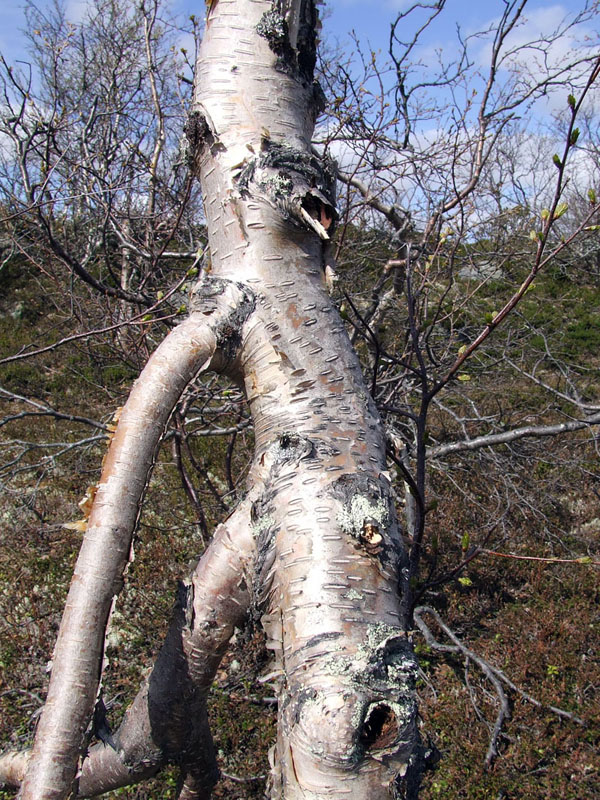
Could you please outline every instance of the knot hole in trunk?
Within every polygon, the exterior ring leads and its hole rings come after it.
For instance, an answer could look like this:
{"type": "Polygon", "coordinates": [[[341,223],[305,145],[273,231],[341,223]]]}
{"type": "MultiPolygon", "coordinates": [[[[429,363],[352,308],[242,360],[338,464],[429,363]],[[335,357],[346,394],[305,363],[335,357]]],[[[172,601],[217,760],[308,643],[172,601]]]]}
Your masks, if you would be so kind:
{"type": "Polygon", "coordinates": [[[365,750],[377,750],[389,748],[394,744],[397,738],[398,730],[398,726],[396,716],[394,712],[388,705],[381,703],[371,708],[364,722],[360,736],[360,742],[365,750]]]}

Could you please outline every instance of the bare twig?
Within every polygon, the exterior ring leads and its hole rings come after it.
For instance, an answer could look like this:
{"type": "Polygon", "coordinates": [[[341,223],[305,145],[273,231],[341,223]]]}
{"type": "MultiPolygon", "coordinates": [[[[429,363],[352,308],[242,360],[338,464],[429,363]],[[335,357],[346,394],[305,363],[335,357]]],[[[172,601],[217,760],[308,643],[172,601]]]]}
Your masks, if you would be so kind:
{"type": "Polygon", "coordinates": [[[477,665],[494,686],[500,707],[491,733],[490,740],[484,762],[488,769],[498,754],[498,742],[505,720],[510,717],[510,709],[507,697],[502,685],[503,683],[530,703],[539,708],[547,708],[554,713],[579,725],[586,726],[585,721],[573,714],[557,707],[545,705],[518,687],[507,677],[503,671],[496,667],[467,647],[451,628],[442,620],[438,612],[430,606],[419,606],[414,611],[415,623],[423,635],[428,646],[440,652],[459,653],[477,665]],[[422,618],[422,614],[430,614],[435,620],[437,625],[450,640],[453,645],[445,645],[438,641],[422,618]]]}

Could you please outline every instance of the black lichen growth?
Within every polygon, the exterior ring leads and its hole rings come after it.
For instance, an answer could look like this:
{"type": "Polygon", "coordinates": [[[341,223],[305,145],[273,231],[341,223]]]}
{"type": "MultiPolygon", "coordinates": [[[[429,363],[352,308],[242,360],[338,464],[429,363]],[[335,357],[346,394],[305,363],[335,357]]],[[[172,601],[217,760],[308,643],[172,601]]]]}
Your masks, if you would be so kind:
{"type": "Polygon", "coordinates": [[[238,353],[241,345],[241,328],[254,310],[256,305],[256,298],[253,292],[244,284],[210,276],[205,276],[193,289],[190,300],[190,312],[199,311],[206,315],[212,314],[218,308],[218,299],[225,291],[228,285],[233,284],[239,292],[239,299],[226,318],[216,326],[215,331],[218,345],[227,362],[234,360],[238,353]]]}
{"type": "Polygon", "coordinates": [[[290,43],[288,26],[286,21],[278,11],[272,10],[264,13],[256,27],[257,33],[268,42],[270,48],[277,56],[276,68],[281,71],[293,74],[297,68],[297,62],[296,55],[290,43]]]}
{"type": "Polygon", "coordinates": [[[333,233],[337,216],[335,200],[336,165],[329,157],[320,158],[315,154],[264,138],[260,153],[246,163],[235,179],[237,189],[241,197],[249,197],[257,189],[281,215],[282,219],[290,222],[294,227],[311,228],[323,239],[330,239],[333,233]]]}
{"type": "Polygon", "coordinates": [[[316,61],[318,17],[314,0],[304,0],[301,5],[295,44],[291,44],[288,24],[281,11],[274,8],[264,13],[256,27],[257,34],[266,39],[271,49],[277,56],[276,68],[282,71],[295,76],[308,86],[312,84],[316,61]]]}
{"type": "Polygon", "coordinates": [[[184,133],[187,144],[187,158],[188,164],[193,170],[198,159],[204,148],[208,147],[213,153],[224,148],[219,140],[209,121],[202,112],[195,110],[189,114],[184,125],[184,133]]]}
{"type": "Polygon", "coordinates": [[[297,50],[297,57],[298,71],[301,78],[308,83],[312,82],[316,62],[317,46],[317,32],[319,28],[319,19],[314,0],[306,0],[302,4],[300,12],[300,22],[299,26],[296,46],[297,50]]]}
{"type": "Polygon", "coordinates": [[[306,184],[325,196],[332,207],[334,206],[335,188],[335,166],[330,159],[320,159],[316,155],[282,144],[265,139],[259,165],[264,168],[270,167],[284,174],[297,173],[303,177],[306,184]]]}
{"type": "Polygon", "coordinates": [[[187,143],[187,156],[188,166],[193,167],[196,159],[204,145],[211,136],[210,128],[203,114],[198,111],[193,111],[188,116],[184,125],[184,132],[187,143]]]}

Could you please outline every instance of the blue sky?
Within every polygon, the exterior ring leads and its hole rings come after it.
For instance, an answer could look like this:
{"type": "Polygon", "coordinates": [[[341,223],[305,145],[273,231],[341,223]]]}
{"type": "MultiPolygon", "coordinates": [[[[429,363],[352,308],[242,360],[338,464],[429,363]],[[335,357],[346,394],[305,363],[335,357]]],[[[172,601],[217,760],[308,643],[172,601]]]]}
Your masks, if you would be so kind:
{"type": "MultiPolygon", "coordinates": [[[[325,22],[326,34],[339,38],[341,43],[348,40],[349,31],[355,30],[362,42],[368,42],[373,49],[386,49],[390,25],[398,12],[404,10],[412,4],[412,0],[329,0],[325,6],[328,12],[325,22]]],[[[499,15],[503,6],[502,0],[484,0],[478,3],[471,0],[449,0],[439,23],[432,29],[429,41],[432,46],[443,46],[445,38],[453,37],[457,22],[467,32],[475,30],[499,15]]],[[[23,41],[19,30],[24,26],[23,3],[9,0],[1,0],[0,5],[0,50],[10,61],[23,56],[23,41]]],[[[575,12],[584,8],[585,0],[561,0],[557,2],[545,2],[530,0],[529,13],[539,19],[569,12],[575,12]]],[[[205,0],[174,0],[172,9],[186,13],[204,13],[205,0]]],[[[67,0],[67,5],[75,19],[80,14],[84,0],[67,0]]],[[[40,0],[39,4],[43,7],[49,0],[40,0]]]]}
{"type": "MultiPolygon", "coordinates": [[[[387,49],[390,25],[400,11],[405,10],[413,4],[403,0],[332,0],[325,5],[328,10],[329,18],[325,22],[326,31],[343,40],[350,30],[355,30],[361,41],[368,41],[373,49],[387,49]]],[[[470,28],[484,23],[497,14],[501,4],[495,0],[486,0],[477,4],[469,0],[450,0],[444,13],[445,25],[451,20],[452,30],[457,20],[470,28]]]]}

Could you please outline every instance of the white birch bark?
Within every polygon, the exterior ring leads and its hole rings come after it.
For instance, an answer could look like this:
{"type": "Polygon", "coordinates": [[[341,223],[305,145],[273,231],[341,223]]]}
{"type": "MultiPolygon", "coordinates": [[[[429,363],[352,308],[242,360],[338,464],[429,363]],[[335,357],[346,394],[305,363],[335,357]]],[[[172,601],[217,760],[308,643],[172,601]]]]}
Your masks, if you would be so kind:
{"type": "Polygon", "coordinates": [[[214,275],[243,282],[255,293],[256,309],[244,325],[240,365],[255,426],[257,462],[264,469],[265,490],[252,509],[258,549],[256,601],[264,608],[263,625],[282,672],[278,735],[274,756],[273,797],[312,799],[354,797],[374,800],[412,791],[418,749],[413,684],[415,665],[398,602],[404,555],[391,499],[382,426],[365,385],[358,361],[324,283],[328,241],[335,213],[331,168],[311,155],[310,143],[320,95],[312,79],[316,14],[313,1],[221,0],[212,4],[199,57],[191,137],[195,142],[204,194],[214,275]]]}

